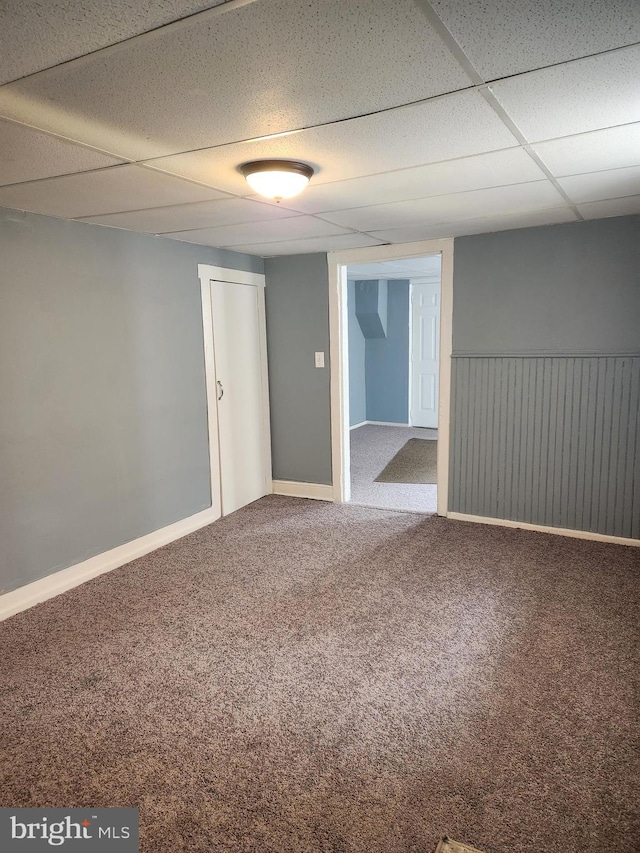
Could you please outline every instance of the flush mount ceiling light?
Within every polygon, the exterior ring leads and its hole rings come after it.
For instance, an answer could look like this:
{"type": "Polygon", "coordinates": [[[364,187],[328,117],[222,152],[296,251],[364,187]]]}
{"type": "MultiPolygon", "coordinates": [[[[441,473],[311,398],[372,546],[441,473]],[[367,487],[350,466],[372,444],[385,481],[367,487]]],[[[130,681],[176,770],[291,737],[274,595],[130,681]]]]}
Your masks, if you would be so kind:
{"type": "Polygon", "coordinates": [[[240,170],[251,187],[262,196],[278,201],[292,197],[300,193],[306,186],[314,173],[313,168],[306,164],[298,162],[285,160],[259,160],[246,163],[240,166],[240,170]]]}

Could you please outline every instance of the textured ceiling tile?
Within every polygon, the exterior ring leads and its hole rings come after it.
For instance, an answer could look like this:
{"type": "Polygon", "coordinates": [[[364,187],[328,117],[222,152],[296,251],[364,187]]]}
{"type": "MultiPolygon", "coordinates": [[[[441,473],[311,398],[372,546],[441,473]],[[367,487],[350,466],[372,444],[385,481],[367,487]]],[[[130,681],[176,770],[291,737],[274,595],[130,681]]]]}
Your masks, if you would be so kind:
{"type": "Polygon", "coordinates": [[[0,185],[8,184],[85,171],[118,164],[121,160],[71,143],[57,137],[42,133],[22,125],[0,120],[0,185]]]}
{"type": "Polygon", "coordinates": [[[291,200],[297,209],[312,213],[439,195],[497,186],[543,180],[547,177],[527,153],[518,147],[500,151],[382,174],[325,184],[312,185],[297,199],[291,200]]]}
{"type": "Polygon", "coordinates": [[[640,67],[640,45],[524,75],[493,84],[490,88],[511,118],[530,142],[540,141],[635,122],[640,119],[640,105],[638,80],[640,67]]]}
{"type": "Polygon", "coordinates": [[[577,221],[578,217],[570,208],[554,208],[515,214],[484,217],[465,220],[457,222],[439,223],[370,232],[375,236],[386,242],[399,243],[483,233],[567,222],[577,221]]]}
{"type": "Polygon", "coordinates": [[[264,158],[284,158],[297,159],[312,164],[317,170],[309,189],[319,184],[460,157],[517,145],[517,141],[477,92],[463,92],[431,102],[336,124],[328,127],[312,129],[257,142],[245,143],[160,159],[151,161],[153,166],[239,194],[248,194],[252,192],[236,168],[245,161],[264,158]]]}
{"type": "Polygon", "coordinates": [[[0,187],[0,205],[43,214],[71,218],[83,217],[103,213],[190,202],[222,197],[223,193],[179,179],[133,165],[123,165],[92,172],[87,172],[8,186],[0,187]]]}
{"type": "Polygon", "coordinates": [[[549,181],[541,181],[533,183],[487,189],[415,200],[326,213],[322,217],[347,227],[370,232],[412,226],[421,227],[436,223],[461,221],[484,216],[510,214],[565,205],[565,201],[549,181]]]}
{"type": "Polygon", "coordinates": [[[230,224],[253,222],[295,216],[294,212],[278,206],[244,199],[229,198],[212,201],[157,208],[109,215],[85,217],[84,221],[155,234],[190,229],[210,228],[230,224]]]}
{"type": "Polygon", "coordinates": [[[640,195],[621,198],[577,205],[581,215],[586,219],[595,219],[616,216],[640,214],[640,195]]]}
{"type": "Polygon", "coordinates": [[[640,165],[640,122],[549,141],[536,144],[532,147],[555,176],[562,176],[640,165]]]}
{"type": "Polygon", "coordinates": [[[350,233],[348,229],[305,215],[278,219],[233,225],[227,225],[216,228],[209,229],[211,238],[216,240],[216,245],[227,247],[242,244],[300,239],[329,236],[350,233]]]}
{"type": "Polygon", "coordinates": [[[0,114],[55,132],[63,128],[70,137],[135,160],[280,132],[385,108],[469,86],[469,80],[412,0],[362,0],[356,4],[337,0],[301,4],[299,0],[261,0],[192,25],[157,31],[155,35],[49,71],[0,89],[0,114]]]}
{"type": "Polygon", "coordinates": [[[636,0],[524,0],[431,0],[431,4],[480,74],[487,80],[518,73],[620,47],[640,41],[640,3],[636,0]]]}
{"type": "MultiPolygon", "coordinates": [[[[383,242],[367,235],[355,234],[342,235],[277,242],[241,245],[232,247],[234,251],[266,257],[271,256],[299,254],[334,251],[351,248],[359,248],[379,245],[383,242]]],[[[205,245],[216,245],[206,241],[205,245]]],[[[193,242],[203,242],[201,239],[193,242]]],[[[206,236],[204,231],[202,236],[206,236]]]]}
{"type": "Polygon", "coordinates": [[[227,0],[146,0],[143,4],[131,0],[6,0],[0,4],[0,84],[8,82],[126,39],[209,7],[220,5],[227,0]]]}
{"type": "Polygon", "coordinates": [[[634,195],[640,193],[640,166],[631,167],[560,178],[558,182],[570,198],[577,203],[584,203],[634,195]]]}

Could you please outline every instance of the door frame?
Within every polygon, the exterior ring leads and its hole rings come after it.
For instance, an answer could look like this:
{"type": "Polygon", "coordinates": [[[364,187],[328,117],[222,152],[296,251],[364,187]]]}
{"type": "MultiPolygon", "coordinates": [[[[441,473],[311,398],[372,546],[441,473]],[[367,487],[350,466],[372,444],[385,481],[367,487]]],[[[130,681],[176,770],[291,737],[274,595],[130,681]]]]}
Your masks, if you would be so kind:
{"type": "Polygon", "coordinates": [[[437,515],[448,515],[448,487],[449,465],[453,282],[453,237],[435,240],[328,252],[329,308],[331,379],[331,425],[333,500],[338,503],[348,501],[350,497],[348,324],[347,289],[347,265],[355,263],[370,263],[416,257],[438,253],[442,255],[439,372],[438,445],[437,465],[438,469],[437,502],[437,515]]]}
{"type": "Polygon", "coordinates": [[[264,468],[263,473],[265,494],[272,493],[271,450],[266,329],[265,286],[265,275],[206,264],[198,264],[198,276],[200,280],[203,332],[205,379],[210,470],[211,505],[216,514],[216,518],[220,518],[222,513],[220,454],[218,427],[218,402],[216,380],[211,284],[212,280],[233,284],[255,286],[257,290],[259,331],[260,335],[259,348],[261,368],[261,392],[263,417],[262,432],[264,468]]]}

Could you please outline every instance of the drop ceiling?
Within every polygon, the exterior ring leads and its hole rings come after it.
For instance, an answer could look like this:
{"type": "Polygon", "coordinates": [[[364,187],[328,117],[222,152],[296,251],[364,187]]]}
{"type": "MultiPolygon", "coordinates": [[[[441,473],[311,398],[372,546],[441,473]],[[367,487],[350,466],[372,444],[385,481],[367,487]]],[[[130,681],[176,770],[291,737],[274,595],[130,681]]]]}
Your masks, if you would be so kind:
{"type": "Polygon", "coordinates": [[[11,0],[0,5],[0,206],[137,231],[265,256],[397,243],[640,212],[640,2],[636,0],[390,0],[151,0],[143,5],[124,0],[11,0]],[[241,162],[264,157],[288,157],[310,163],[317,171],[306,192],[280,205],[256,198],[237,170],[241,162]]]}

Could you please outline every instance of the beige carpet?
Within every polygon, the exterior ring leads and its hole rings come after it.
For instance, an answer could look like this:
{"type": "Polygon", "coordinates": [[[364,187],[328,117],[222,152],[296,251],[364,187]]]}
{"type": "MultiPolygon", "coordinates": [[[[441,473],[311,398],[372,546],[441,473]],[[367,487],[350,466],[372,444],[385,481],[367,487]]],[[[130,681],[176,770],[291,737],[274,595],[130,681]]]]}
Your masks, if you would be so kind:
{"type": "Polygon", "coordinates": [[[376,478],[375,482],[400,483],[412,483],[433,485],[437,484],[437,441],[417,438],[410,438],[376,478]]]}
{"type": "Polygon", "coordinates": [[[142,853],[430,853],[444,834],[488,853],[636,853],[640,849],[638,747],[640,549],[396,512],[269,496],[212,525],[0,624],[0,805],[5,806],[139,806],[142,853]]]}

